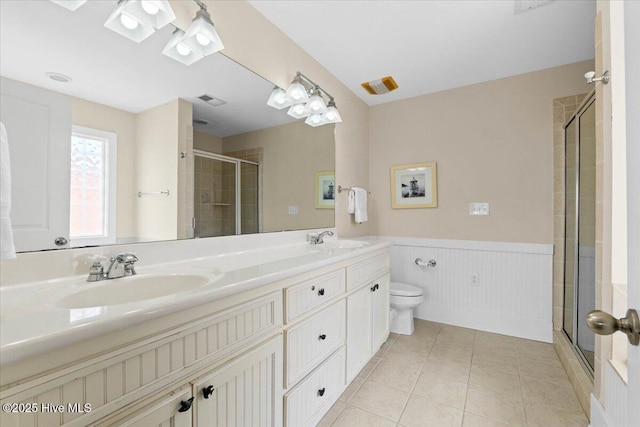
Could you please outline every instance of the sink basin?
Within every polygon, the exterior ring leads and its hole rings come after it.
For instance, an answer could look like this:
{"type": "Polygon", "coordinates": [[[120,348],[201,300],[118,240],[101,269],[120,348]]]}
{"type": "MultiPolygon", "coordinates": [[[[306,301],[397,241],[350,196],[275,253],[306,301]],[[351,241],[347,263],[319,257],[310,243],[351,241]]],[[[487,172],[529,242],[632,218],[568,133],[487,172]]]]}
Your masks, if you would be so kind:
{"type": "Polygon", "coordinates": [[[150,274],[139,276],[134,276],[97,282],[97,284],[87,284],[88,288],[84,289],[61,298],[56,304],[60,308],[74,309],[124,304],[177,294],[199,288],[211,283],[211,278],[204,275],[188,274],[150,274]]]}
{"type": "Polygon", "coordinates": [[[337,239],[335,240],[327,240],[321,245],[328,249],[347,249],[360,248],[369,245],[369,243],[361,241],[353,240],[343,240],[337,239]]]}

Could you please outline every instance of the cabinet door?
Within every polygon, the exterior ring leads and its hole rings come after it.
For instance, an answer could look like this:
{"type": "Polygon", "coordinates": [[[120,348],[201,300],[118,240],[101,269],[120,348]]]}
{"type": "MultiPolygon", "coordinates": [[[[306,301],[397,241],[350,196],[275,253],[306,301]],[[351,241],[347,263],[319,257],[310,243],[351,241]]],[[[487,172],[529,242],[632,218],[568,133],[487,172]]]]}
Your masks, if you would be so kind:
{"type": "Polygon", "coordinates": [[[282,361],[283,345],[282,335],[222,366],[193,383],[194,394],[196,398],[194,404],[194,420],[197,427],[245,426],[250,427],[274,427],[282,425],[283,396],[282,397],[283,383],[282,361]]]}
{"type": "Polygon", "coordinates": [[[192,427],[192,411],[191,406],[193,401],[190,387],[189,389],[176,390],[166,397],[155,402],[124,419],[111,418],[97,424],[97,426],[112,426],[117,425],[121,427],[192,427]]]}
{"type": "Polygon", "coordinates": [[[390,276],[387,274],[371,283],[375,290],[372,294],[372,323],[373,353],[377,352],[383,343],[387,340],[389,333],[389,322],[390,276]]]}
{"type": "Polygon", "coordinates": [[[348,297],[347,302],[347,383],[353,379],[369,360],[372,354],[372,329],[371,324],[372,306],[371,302],[373,291],[371,290],[372,286],[367,285],[348,297]]]}

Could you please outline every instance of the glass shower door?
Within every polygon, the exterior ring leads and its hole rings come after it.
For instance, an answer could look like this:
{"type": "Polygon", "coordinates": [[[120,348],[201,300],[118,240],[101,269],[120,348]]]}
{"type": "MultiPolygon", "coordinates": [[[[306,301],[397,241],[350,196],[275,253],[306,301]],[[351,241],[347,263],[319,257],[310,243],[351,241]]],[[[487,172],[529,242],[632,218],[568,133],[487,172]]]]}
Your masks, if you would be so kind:
{"type": "Polygon", "coordinates": [[[237,162],[205,156],[195,155],[194,170],[194,210],[195,222],[194,237],[207,237],[235,235],[237,226],[236,214],[237,184],[237,162]]]}

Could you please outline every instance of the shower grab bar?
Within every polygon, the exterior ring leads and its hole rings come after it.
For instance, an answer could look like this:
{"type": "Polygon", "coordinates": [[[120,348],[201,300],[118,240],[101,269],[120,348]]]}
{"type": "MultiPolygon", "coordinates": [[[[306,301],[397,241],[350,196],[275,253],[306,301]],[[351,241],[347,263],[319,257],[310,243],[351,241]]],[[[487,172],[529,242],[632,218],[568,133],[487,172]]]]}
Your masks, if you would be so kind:
{"type": "Polygon", "coordinates": [[[170,192],[168,188],[167,190],[163,190],[158,192],[145,192],[139,191],[137,194],[137,195],[140,199],[142,196],[149,195],[158,195],[158,194],[167,196],[167,198],[170,194],[170,192]]]}

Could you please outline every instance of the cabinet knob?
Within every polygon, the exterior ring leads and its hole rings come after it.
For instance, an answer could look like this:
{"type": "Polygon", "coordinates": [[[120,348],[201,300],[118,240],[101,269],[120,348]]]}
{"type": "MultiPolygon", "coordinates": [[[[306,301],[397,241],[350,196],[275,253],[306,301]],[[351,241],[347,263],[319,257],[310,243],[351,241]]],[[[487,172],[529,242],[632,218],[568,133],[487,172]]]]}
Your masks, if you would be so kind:
{"type": "Polygon", "coordinates": [[[191,409],[194,399],[192,396],[191,398],[185,401],[180,401],[180,407],[178,410],[178,412],[185,412],[191,409]]]}
{"type": "Polygon", "coordinates": [[[318,390],[317,392],[318,396],[322,397],[325,393],[325,389],[323,386],[323,388],[318,390]]]}
{"type": "Polygon", "coordinates": [[[324,288],[322,288],[318,290],[318,295],[322,296],[326,293],[325,292],[324,288]]]}
{"type": "Polygon", "coordinates": [[[326,338],[326,334],[322,334],[318,336],[319,340],[325,340],[326,338]]]}
{"type": "Polygon", "coordinates": [[[375,285],[370,288],[371,292],[375,292],[377,288],[375,287],[378,285],[375,285]]]}
{"type": "Polygon", "coordinates": [[[210,385],[202,389],[203,396],[206,400],[207,399],[212,395],[215,390],[214,386],[212,385],[210,385]]]}

